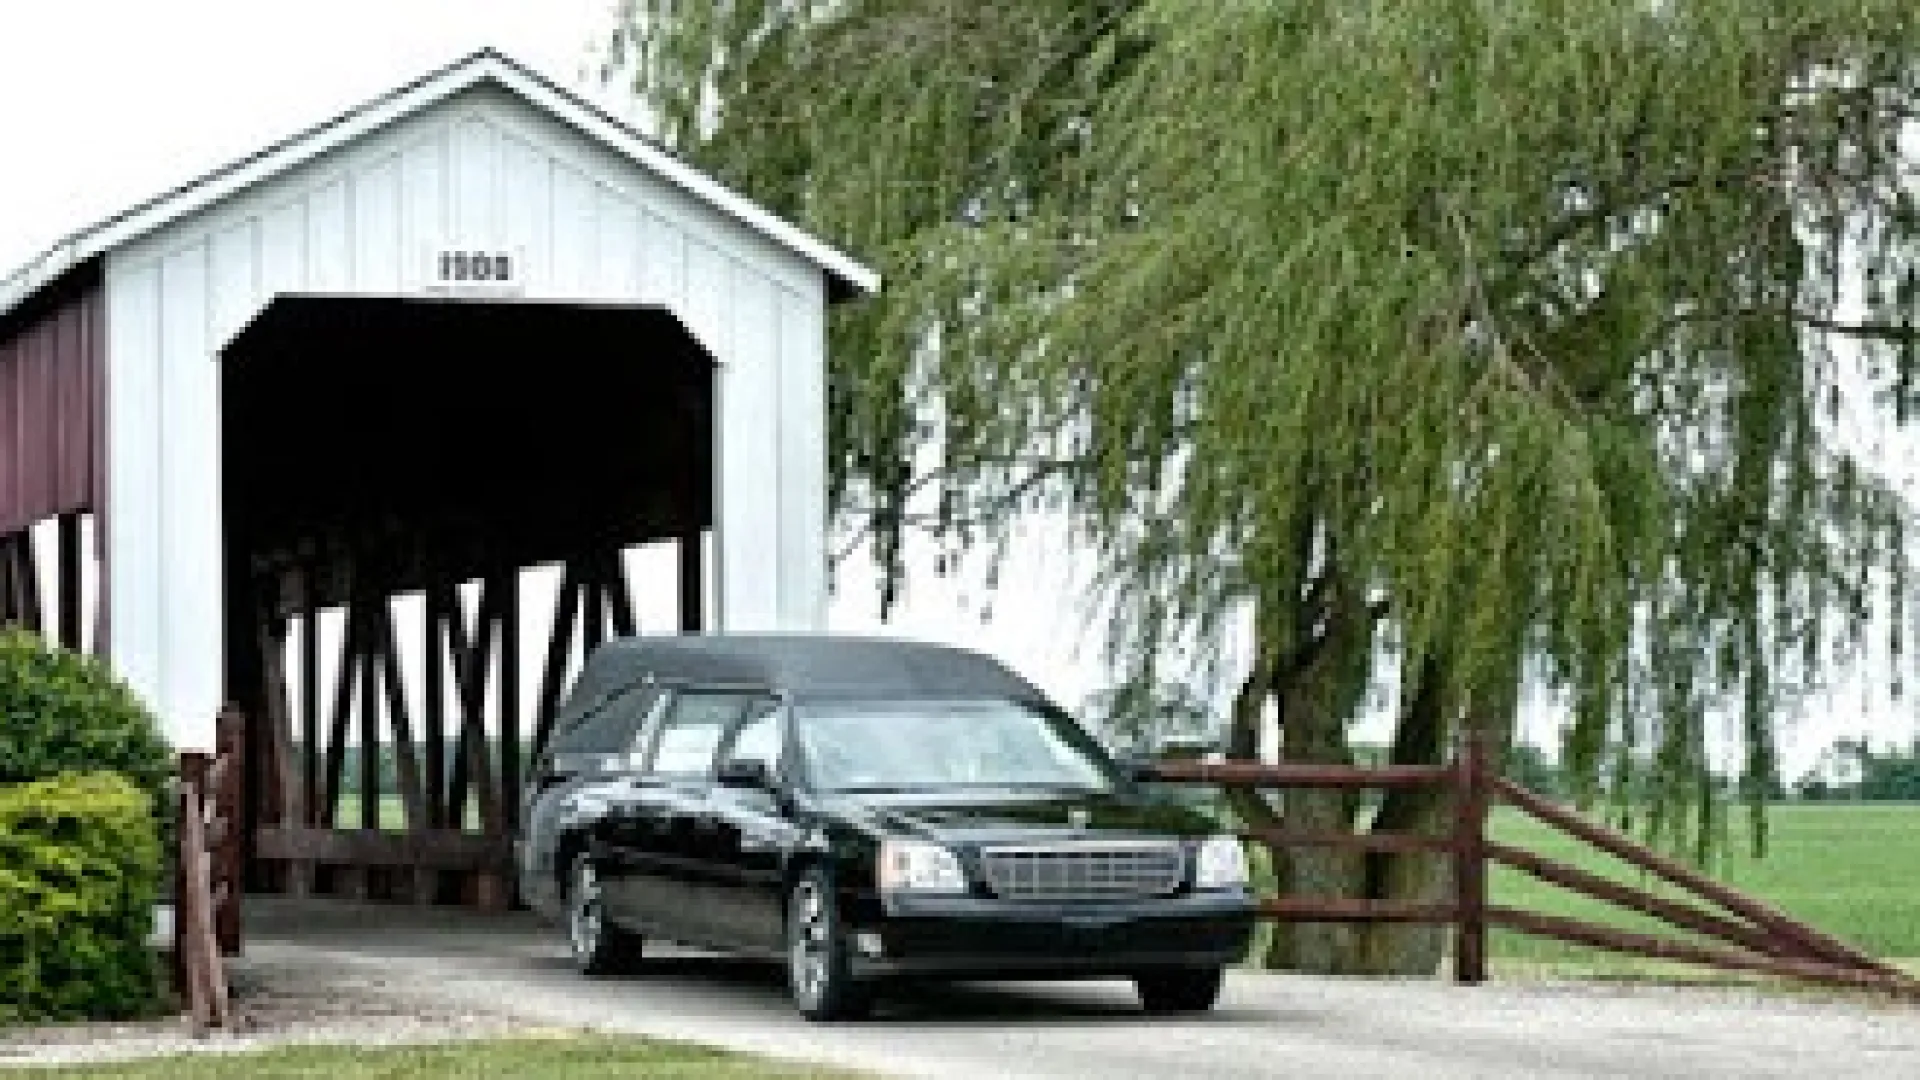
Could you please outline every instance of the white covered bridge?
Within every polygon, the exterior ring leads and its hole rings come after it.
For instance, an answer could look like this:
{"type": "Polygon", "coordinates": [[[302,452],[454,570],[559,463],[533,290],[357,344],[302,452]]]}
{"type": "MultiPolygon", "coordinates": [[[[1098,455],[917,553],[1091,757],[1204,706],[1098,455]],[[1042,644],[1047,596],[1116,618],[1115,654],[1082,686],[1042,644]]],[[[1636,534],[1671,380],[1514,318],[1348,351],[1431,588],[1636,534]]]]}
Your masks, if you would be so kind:
{"type": "Polygon", "coordinates": [[[524,755],[538,744],[581,648],[637,628],[625,553],[641,545],[676,545],[678,630],[816,628],[826,607],[825,355],[827,307],[877,288],[873,272],[703,176],[583,100],[500,55],[483,51],[71,238],[0,284],[0,622],[26,623],[71,648],[99,651],[156,710],[178,749],[210,750],[227,706],[246,719],[246,846],[253,885],[498,900],[524,755]],[[523,634],[523,576],[535,566],[562,568],[550,635],[523,634]],[[424,605],[420,628],[395,622],[393,601],[404,594],[424,605]],[[339,821],[343,785],[358,781],[357,821],[339,821]],[[379,770],[375,745],[388,748],[392,777],[379,770]]]}

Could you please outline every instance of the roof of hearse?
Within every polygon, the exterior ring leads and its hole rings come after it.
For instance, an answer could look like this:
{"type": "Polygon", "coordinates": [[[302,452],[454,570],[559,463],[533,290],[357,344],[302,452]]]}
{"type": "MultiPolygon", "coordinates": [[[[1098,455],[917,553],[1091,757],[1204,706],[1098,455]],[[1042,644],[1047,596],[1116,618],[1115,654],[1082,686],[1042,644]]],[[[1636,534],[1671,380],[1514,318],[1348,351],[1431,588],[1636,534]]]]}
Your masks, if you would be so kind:
{"type": "Polygon", "coordinates": [[[650,678],[663,682],[764,687],[800,698],[841,697],[918,699],[990,697],[1037,702],[1046,700],[1038,689],[992,657],[966,649],[939,644],[824,634],[727,634],[620,638],[604,643],[587,661],[573,697],[593,699],[650,678]]]}

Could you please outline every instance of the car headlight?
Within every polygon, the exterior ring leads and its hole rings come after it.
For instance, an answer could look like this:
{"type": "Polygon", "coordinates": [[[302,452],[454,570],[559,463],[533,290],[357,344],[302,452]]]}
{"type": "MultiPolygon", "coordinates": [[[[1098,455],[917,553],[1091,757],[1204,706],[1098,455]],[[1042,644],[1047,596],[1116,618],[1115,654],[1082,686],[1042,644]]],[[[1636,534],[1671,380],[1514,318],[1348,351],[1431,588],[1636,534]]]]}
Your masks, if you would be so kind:
{"type": "Polygon", "coordinates": [[[1199,846],[1196,858],[1195,885],[1196,889],[1236,889],[1248,887],[1249,873],[1244,850],[1240,841],[1233,836],[1216,836],[1207,839],[1199,846]]]}
{"type": "Polygon", "coordinates": [[[944,846],[922,841],[888,839],[882,842],[879,858],[878,882],[882,891],[906,891],[960,893],[968,891],[967,877],[956,854],[944,846]]]}

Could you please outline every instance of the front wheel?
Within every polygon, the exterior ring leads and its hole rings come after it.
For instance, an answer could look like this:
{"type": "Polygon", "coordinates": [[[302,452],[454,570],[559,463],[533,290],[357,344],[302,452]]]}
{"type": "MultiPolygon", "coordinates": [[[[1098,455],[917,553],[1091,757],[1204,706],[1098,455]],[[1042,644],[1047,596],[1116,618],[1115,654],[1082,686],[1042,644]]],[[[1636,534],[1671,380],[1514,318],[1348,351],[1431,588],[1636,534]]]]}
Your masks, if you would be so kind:
{"type": "Polygon", "coordinates": [[[606,916],[602,886],[591,860],[582,854],[574,860],[566,900],[567,922],[570,951],[575,966],[589,976],[629,974],[638,966],[642,951],[642,937],[616,925],[606,916]]]}
{"type": "Polygon", "coordinates": [[[809,868],[793,886],[789,898],[787,916],[787,945],[789,982],[795,1006],[806,1019],[813,1021],[858,1019],[872,1010],[871,988],[854,980],[849,971],[847,945],[827,871],[817,866],[809,868]]]}
{"type": "Polygon", "coordinates": [[[1143,973],[1135,977],[1134,982],[1143,1005],[1148,1012],[1158,1014],[1196,1013],[1212,1009],[1217,1001],[1223,984],[1223,970],[1216,968],[1184,969],[1143,973]]]}

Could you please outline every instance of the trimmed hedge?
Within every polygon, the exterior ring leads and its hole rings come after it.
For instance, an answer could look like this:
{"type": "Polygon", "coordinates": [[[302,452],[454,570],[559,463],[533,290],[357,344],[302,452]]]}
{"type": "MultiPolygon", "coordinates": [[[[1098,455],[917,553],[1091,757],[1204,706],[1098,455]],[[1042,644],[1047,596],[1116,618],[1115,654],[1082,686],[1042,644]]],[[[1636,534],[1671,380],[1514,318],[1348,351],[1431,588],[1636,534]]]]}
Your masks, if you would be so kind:
{"type": "Polygon", "coordinates": [[[159,968],[149,941],[163,862],[163,837],[171,837],[173,756],[155,718],[126,685],[93,658],[51,647],[30,633],[0,629],[0,985],[0,1021],[114,1019],[148,1013],[158,1000],[159,968]]]}
{"type": "Polygon", "coordinates": [[[124,777],[110,773],[85,773],[0,788],[0,1022],[122,1019],[150,1013],[160,999],[161,973],[156,952],[149,946],[162,857],[149,796],[124,777]]]}
{"type": "Polygon", "coordinates": [[[162,736],[156,719],[140,700],[97,659],[51,647],[29,632],[0,629],[0,784],[35,782],[71,772],[115,772],[128,778],[151,798],[155,813],[170,815],[170,779],[175,767],[174,756],[162,736]]]}

